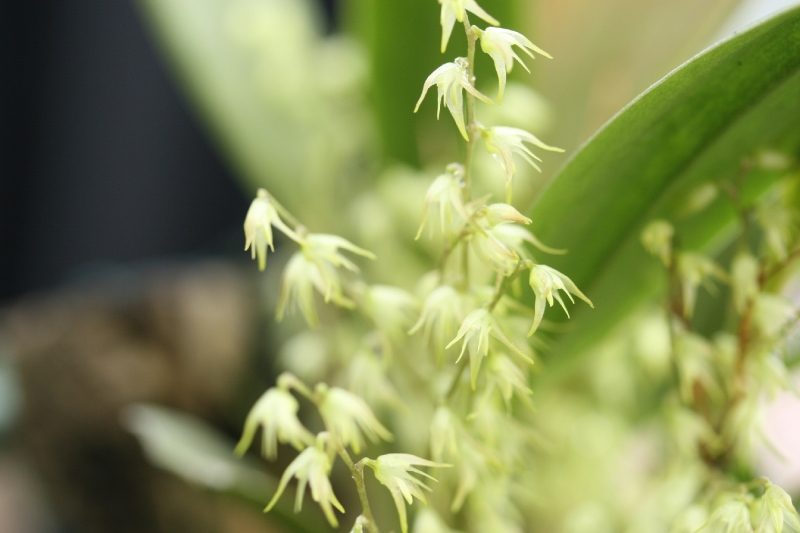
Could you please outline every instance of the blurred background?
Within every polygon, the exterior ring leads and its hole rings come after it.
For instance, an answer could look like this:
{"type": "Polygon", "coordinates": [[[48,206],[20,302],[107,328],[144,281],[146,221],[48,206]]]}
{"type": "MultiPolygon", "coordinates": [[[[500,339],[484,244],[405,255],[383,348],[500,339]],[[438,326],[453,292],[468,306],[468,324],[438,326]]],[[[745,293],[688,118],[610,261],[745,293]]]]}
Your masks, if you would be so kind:
{"type": "MultiPolygon", "coordinates": [[[[373,216],[377,227],[383,222],[368,191],[417,205],[430,171],[458,156],[457,136],[449,121],[435,122],[433,97],[412,114],[424,78],[444,60],[439,53],[438,4],[433,0],[27,0],[0,3],[0,350],[0,531],[18,533],[61,532],[254,532],[296,527],[289,512],[267,522],[258,508],[275,483],[266,466],[233,461],[229,451],[250,405],[274,375],[273,355],[282,337],[272,324],[276,264],[261,278],[243,251],[242,221],[256,187],[266,186],[314,229],[355,235],[380,248],[380,234],[352,223],[356,216],[373,216]],[[344,217],[341,206],[354,205],[344,217]]],[[[486,120],[524,127],[567,153],[546,158],[542,174],[528,173],[514,192],[525,206],[575,148],[640,92],[705,47],[789,2],[760,0],[487,0],[480,4],[510,28],[523,32],[556,59],[528,61],[534,76],[513,76],[506,97],[516,116],[487,113],[486,120]]],[[[425,270],[420,256],[398,256],[412,280],[425,270]]],[[[397,206],[411,220],[418,220],[418,210],[397,206]]],[[[464,47],[455,37],[445,58],[464,47]]],[[[487,61],[479,66],[479,75],[493,72],[487,61]]]]}

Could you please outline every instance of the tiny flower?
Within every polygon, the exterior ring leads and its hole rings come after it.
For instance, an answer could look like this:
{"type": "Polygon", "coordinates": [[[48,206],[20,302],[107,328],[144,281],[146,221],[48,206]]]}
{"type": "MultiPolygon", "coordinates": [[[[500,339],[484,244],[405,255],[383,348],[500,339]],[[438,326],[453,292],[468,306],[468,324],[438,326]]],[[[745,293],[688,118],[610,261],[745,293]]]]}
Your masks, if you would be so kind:
{"type": "Polygon", "coordinates": [[[410,325],[414,323],[414,318],[419,306],[417,299],[405,290],[395,287],[384,285],[372,285],[367,288],[364,297],[364,313],[372,319],[378,330],[393,340],[399,340],[404,336],[410,325]]]}
{"type": "Polygon", "coordinates": [[[429,88],[435,84],[438,90],[437,103],[437,119],[439,115],[441,103],[445,105],[451,113],[458,128],[465,140],[469,140],[466,130],[464,118],[464,106],[462,89],[465,89],[474,96],[489,104],[494,104],[490,99],[475,89],[469,78],[468,65],[466,58],[457,58],[454,62],[445,64],[436,69],[425,81],[422,94],[415,108],[415,113],[421,104],[429,88]]]}
{"type": "Polygon", "coordinates": [[[781,488],[767,481],[765,493],[753,506],[753,521],[755,525],[755,533],[779,533],[783,532],[800,533],[800,520],[789,495],[781,488]]]}
{"type": "Polygon", "coordinates": [[[453,238],[455,231],[461,226],[454,223],[458,215],[463,223],[468,217],[462,199],[463,175],[463,166],[459,164],[450,164],[447,168],[447,172],[437,177],[430,186],[426,194],[423,206],[423,216],[415,240],[419,239],[427,220],[429,211],[433,206],[438,209],[442,234],[453,238]]]}
{"type": "Polygon", "coordinates": [[[754,326],[761,335],[767,338],[772,338],[780,334],[789,324],[792,319],[796,319],[797,315],[797,309],[795,304],[789,299],[781,295],[766,293],[762,293],[757,296],[755,302],[753,316],[754,326]]]}
{"type": "Polygon", "coordinates": [[[532,392],[528,386],[526,377],[523,371],[507,356],[500,354],[496,354],[489,358],[488,368],[492,383],[498,388],[505,403],[507,409],[510,409],[512,397],[513,398],[515,391],[520,398],[527,401],[532,392]]]}
{"type": "Polygon", "coordinates": [[[501,225],[494,227],[478,223],[471,236],[472,249],[480,260],[488,267],[505,276],[509,276],[518,268],[521,258],[517,249],[507,246],[501,238],[507,234],[506,225],[501,225]]]}
{"type": "Polygon", "coordinates": [[[749,304],[755,300],[759,292],[759,276],[760,268],[758,260],[752,255],[748,253],[740,253],[734,259],[731,266],[731,283],[736,310],[741,314],[749,304]]]}
{"type": "Polygon", "coordinates": [[[427,460],[408,454],[395,453],[379,456],[376,460],[364,459],[363,464],[373,469],[375,476],[381,484],[387,487],[392,495],[399,514],[402,533],[408,533],[408,529],[405,502],[411,504],[414,497],[427,504],[423,489],[430,491],[429,487],[420,480],[410,474],[415,473],[436,481],[434,478],[414,466],[422,466],[442,468],[452,466],[427,460]]]}
{"type": "Polygon", "coordinates": [[[499,82],[498,104],[501,102],[506,83],[506,75],[512,71],[514,60],[520,63],[525,70],[530,72],[525,64],[515,52],[512,47],[517,46],[532,58],[536,58],[532,52],[536,52],[548,58],[553,59],[550,55],[536,46],[523,35],[517,32],[501,28],[488,28],[483,31],[473,25],[472,31],[481,38],[481,49],[493,59],[499,82]]]}
{"type": "Polygon", "coordinates": [[[356,520],[351,530],[351,533],[364,533],[364,529],[369,522],[367,518],[362,515],[359,515],[356,520]]]}
{"type": "Polygon", "coordinates": [[[325,295],[335,303],[343,307],[352,308],[355,304],[343,296],[340,282],[335,267],[327,263],[320,264],[312,261],[300,250],[294,254],[284,269],[279,300],[276,313],[276,318],[279,322],[283,319],[287,306],[291,301],[294,307],[298,307],[309,325],[313,327],[318,326],[318,319],[314,304],[314,289],[325,295]]]}
{"type": "Polygon", "coordinates": [[[430,427],[430,438],[431,454],[434,460],[438,461],[442,461],[446,456],[452,458],[458,457],[460,439],[459,434],[461,429],[460,424],[450,409],[444,406],[440,406],[434,413],[430,427]]]}
{"type": "Polygon", "coordinates": [[[653,220],[642,230],[641,237],[642,244],[648,253],[659,258],[666,268],[670,265],[672,256],[672,241],[674,233],[674,228],[670,223],[664,220],[653,220]]]}
{"type": "Polygon", "coordinates": [[[307,448],[299,454],[295,460],[289,465],[282,476],[276,493],[267,506],[265,512],[270,511],[284,491],[289,481],[293,476],[298,479],[297,495],[295,501],[295,512],[299,512],[302,506],[306,485],[310,486],[312,498],[319,504],[328,521],[332,527],[338,527],[338,522],[333,512],[333,506],[344,514],[344,508],[335,496],[328,477],[331,471],[332,463],[329,450],[326,450],[326,442],[329,436],[326,432],[318,434],[316,445],[307,448]]]}
{"type": "Polygon", "coordinates": [[[498,126],[487,128],[480,125],[479,129],[487,150],[500,164],[506,174],[506,188],[510,188],[513,177],[516,171],[513,154],[516,153],[537,170],[542,171],[535,161],[542,161],[523,143],[528,143],[548,151],[561,152],[565,150],[547,145],[527,131],[517,128],[498,126]]]}
{"type": "Polygon", "coordinates": [[[510,275],[518,268],[520,259],[532,259],[523,243],[527,242],[548,253],[555,254],[562,254],[566,251],[547,247],[528,231],[515,224],[530,224],[530,219],[526,217],[509,204],[498,203],[480,208],[473,217],[472,238],[473,249],[480,259],[492,269],[505,275],[510,275]]]}
{"type": "Polygon", "coordinates": [[[251,204],[244,223],[244,229],[246,238],[245,251],[250,249],[252,258],[258,259],[260,271],[266,270],[267,247],[274,251],[272,225],[297,242],[300,238],[289,228],[284,224],[271,201],[265,189],[258,189],[256,197],[251,204]]]}
{"type": "Polygon", "coordinates": [[[329,388],[323,383],[317,385],[315,392],[319,399],[318,405],[320,413],[328,431],[339,439],[344,446],[350,446],[355,453],[359,453],[363,444],[362,431],[372,442],[377,443],[379,438],[388,441],[392,440],[392,435],[377,419],[368,405],[359,397],[343,389],[335,387],[329,388]]]}
{"type": "Polygon", "coordinates": [[[719,195],[719,188],[715,183],[709,182],[701,185],[695,188],[688,194],[683,203],[683,207],[680,211],[680,216],[688,216],[701,211],[708,207],[719,195]]]}
{"type": "Polygon", "coordinates": [[[545,302],[552,308],[554,299],[558,301],[569,318],[569,314],[563,301],[558,292],[560,290],[566,293],[574,304],[573,294],[581,299],[593,308],[593,304],[577,287],[567,276],[545,265],[535,265],[530,271],[529,282],[535,296],[535,309],[534,322],[527,336],[532,335],[540,325],[545,309],[545,302]]]}
{"type": "Polygon", "coordinates": [[[417,513],[411,532],[414,533],[454,533],[434,510],[427,507],[417,513]]]}
{"type": "Polygon", "coordinates": [[[717,373],[713,359],[714,353],[714,347],[709,341],[697,334],[686,332],[675,334],[674,343],[674,349],[680,380],[680,393],[684,402],[691,405],[695,402],[696,384],[702,385],[703,389],[713,400],[721,397],[722,391],[718,382],[717,373]]]}
{"type": "Polygon", "coordinates": [[[386,366],[373,351],[366,348],[362,348],[356,352],[347,368],[347,378],[348,388],[370,404],[387,404],[396,407],[403,405],[394,387],[386,375],[386,366]]]}
{"type": "Polygon", "coordinates": [[[683,252],[677,256],[677,268],[682,284],[683,309],[685,317],[690,318],[693,311],[696,299],[697,289],[701,283],[706,285],[708,289],[714,286],[709,285],[708,279],[712,277],[724,282],[727,278],[726,273],[715,263],[710,259],[698,253],[690,252],[683,252]]]}
{"type": "Polygon", "coordinates": [[[778,204],[771,204],[769,205],[760,205],[757,211],[757,220],[764,232],[766,245],[770,253],[779,261],[785,259],[788,254],[788,246],[791,241],[792,234],[795,224],[796,215],[785,206],[778,204]]]}
{"type": "Polygon", "coordinates": [[[716,508],[704,526],[697,531],[697,533],[752,533],[753,530],[750,523],[750,514],[746,503],[740,499],[737,499],[723,504],[716,508]]]}
{"type": "Polygon", "coordinates": [[[479,370],[483,357],[487,356],[489,352],[490,335],[499,340],[515,353],[532,364],[532,360],[514,345],[500,328],[495,317],[486,309],[482,308],[470,313],[463,322],[456,337],[445,348],[449,348],[463,338],[462,348],[457,363],[469,346],[470,357],[471,385],[475,389],[479,370]]]}
{"type": "Polygon", "coordinates": [[[463,22],[466,11],[470,11],[485,21],[495,26],[500,23],[487,13],[473,0],[439,0],[441,7],[440,21],[442,29],[441,53],[445,52],[451,34],[456,21],[463,22]]]}
{"type": "Polygon", "coordinates": [[[353,272],[359,272],[358,267],[338,251],[339,249],[346,250],[357,255],[370,259],[375,260],[376,258],[374,254],[353,244],[345,239],[336,235],[320,234],[309,234],[304,238],[303,248],[314,261],[326,261],[337,267],[342,266],[353,272]]]}
{"type": "Polygon", "coordinates": [[[466,314],[464,301],[459,292],[449,285],[442,285],[431,292],[424,304],[419,318],[408,334],[414,334],[422,329],[425,342],[429,342],[433,334],[433,343],[436,348],[440,364],[444,354],[444,347],[447,341],[454,335],[466,314]]]}
{"type": "Polygon", "coordinates": [[[314,305],[314,289],[323,295],[325,302],[331,301],[340,307],[353,308],[355,303],[343,295],[342,282],[337,267],[342,267],[353,272],[359,272],[358,267],[338,250],[343,249],[371,259],[376,259],[373,254],[338,236],[323,234],[308,234],[300,241],[301,249],[289,261],[284,271],[276,318],[282,321],[287,304],[291,301],[299,307],[309,325],[314,326],[319,325],[314,305]]]}
{"type": "Polygon", "coordinates": [[[279,388],[271,388],[262,395],[252,408],[246,419],[243,434],[235,450],[236,454],[242,456],[252,442],[259,425],[263,427],[263,435],[262,452],[265,457],[273,460],[277,455],[277,442],[288,443],[300,450],[314,443],[314,437],[297,419],[298,403],[294,396],[286,390],[279,388]]]}

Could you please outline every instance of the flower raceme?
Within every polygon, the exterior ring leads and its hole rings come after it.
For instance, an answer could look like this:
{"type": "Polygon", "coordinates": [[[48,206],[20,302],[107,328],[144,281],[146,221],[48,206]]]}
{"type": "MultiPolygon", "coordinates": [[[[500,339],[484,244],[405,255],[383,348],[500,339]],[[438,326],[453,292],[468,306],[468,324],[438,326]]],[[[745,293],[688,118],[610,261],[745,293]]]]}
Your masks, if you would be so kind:
{"type": "Polygon", "coordinates": [[[467,11],[471,12],[490,24],[497,26],[500,23],[485,11],[473,0],[438,0],[441,5],[440,21],[442,28],[441,52],[444,53],[456,21],[463,22],[467,11]]]}
{"type": "Polygon", "coordinates": [[[379,482],[388,488],[393,498],[399,514],[402,533],[408,533],[408,527],[405,503],[411,504],[414,497],[427,504],[423,489],[430,491],[429,487],[411,474],[415,473],[435,481],[435,478],[414,467],[423,466],[440,468],[452,466],[450,465],[426,460],[410,454],[394,453],[379,456],[376,460],[368,459],[363,459],[363,464],[371,468],[379,482]]]}
{"type": "Polygon", "coordinates": [[[312,498],[319,504],[332,527],[338,527],[338,522],[333,511],[333,506],[344,514],[344,508],[334,494],[329,478],[332,465],[332,452],[329,441],[330,436],[326,431],[317,435],[316,444],[304,449],[286,469],[281,477],[277,491],[267,506],[265,512],[270,511],[284,491],[292,477],[296,477],[298,481],[294,510],[298,513],[302,506],[306,485],[310,486],[312,498]]]}
{"type": "Polygon", "coordinates": [[[494,63],[499,82],[498,103],[502,101],[504,91],[506,83],[507,74],[512,72],[514,60],[520,63],[525,70],[531,72],[512,47],[516,46],[531,57],[536,58],[532,52],[536,52],[547,58],[552,59],[550,55],[536,46],[522,34],[508,29],[490,27],[485,30],[481,30],[473,25],[470,30],[481,39],[481,49],[491,57],[494,63]]]}
{"type": "Polygon", "coordinates": [[[476,89],[469,78],[468,62],[466,58],[461,57],[452,62],[446,63],[435,70],[425,81],[422,93],[415,107],[415,112],[418,110],[427,92],[433,85],[437,85],[437,119],[439,115],[440,109],[442,103],[447,107],[464,139],[469,141],[466,129],[464,115],[464,105],[463,90],[467,90],[472,95],[488,104],[494,104],[491,100],[476,89]]]}

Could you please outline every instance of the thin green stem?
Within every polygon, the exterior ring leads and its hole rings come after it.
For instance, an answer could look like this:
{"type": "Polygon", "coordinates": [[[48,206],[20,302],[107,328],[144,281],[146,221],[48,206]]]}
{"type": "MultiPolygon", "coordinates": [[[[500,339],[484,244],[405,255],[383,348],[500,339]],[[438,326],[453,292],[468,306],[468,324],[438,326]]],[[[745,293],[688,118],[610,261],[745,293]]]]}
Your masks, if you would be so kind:
{"type": "Polygon", "coordinates": [[[381,533],[374,519],[368,499],[366,489],[363,470],[364,466],[362,462],[354,463],[351,457],[341,443],[337,442],[337,452],[349,469],[355,482],[362,507],[362,514],[367,521],[366,525],[370,533],[381,533]]]}
{"type": "Polygon", "coordinates": [[[512,274],[504,278],[502,283],[495,292],[492,301],[489,303],[488,308],[489,312],[493,311],[494,309],[515,279],[519,276],[523,269],[524,263],[523,259],[520,258],[518,262],[517,266],[512,274]]]}
{"type": "Polygon", "coordinates": [[[295,217],[281,204],[278,201],[272,194],[267,191],[267,194],[270,201],[274,206],[279,215],[284,219],[297,231],[298,228],[303,226],[296,217],[295,217]]]}
{"type": "MultiPolygon", "coordinates": [[[[471,202],[471,174],[472,158],[476,137],[477,125],[475,119],[475,97],[468,91],[466,91],[466,126],[468,141],[465,158],[462,197],[464,204],[471,202]]],[[[463,22],[468,44],[468,79],[470,84],[474,86],[475,82],[474,70],[476,43],[477,37],[470,29],[469,17],[465,14],[463,22]]],[[[465,289],[469,287],[469,246],[464,246],[462,252],[463,285],[465,289]]]]}

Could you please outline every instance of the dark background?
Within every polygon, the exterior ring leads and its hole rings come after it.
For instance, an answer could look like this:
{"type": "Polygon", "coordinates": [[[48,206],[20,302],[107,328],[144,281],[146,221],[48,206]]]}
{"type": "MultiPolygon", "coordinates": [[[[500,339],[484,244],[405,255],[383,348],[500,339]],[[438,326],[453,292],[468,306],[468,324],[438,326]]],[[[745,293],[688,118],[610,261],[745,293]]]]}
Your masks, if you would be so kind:
{"type": "MultiPolygon", "coordinates": [[[[247,192],[240,188],[180,97],[131,0],[1,0],[0,5],[0,302],[7,302],[31,291],[51,288],[67,281],[89,277],[101,271],[163,257],[241,254],[241,226],[249,201],[247,192]]],[[[320,0],[327,11],[329,30],[334,26],[334,0],[320,0]]]]}

